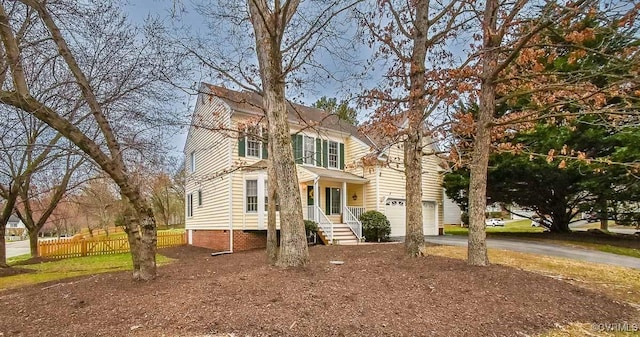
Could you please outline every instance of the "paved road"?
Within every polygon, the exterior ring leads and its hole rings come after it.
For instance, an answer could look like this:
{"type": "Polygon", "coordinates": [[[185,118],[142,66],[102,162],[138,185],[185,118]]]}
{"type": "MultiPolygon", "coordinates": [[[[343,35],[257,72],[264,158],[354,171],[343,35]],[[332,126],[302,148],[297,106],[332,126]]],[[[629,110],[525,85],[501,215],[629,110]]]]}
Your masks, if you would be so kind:
{"type": "MultiPolygon", "coordinates": [[[[541,243],[522,240],[505,239],[499,238],[486,239],[488,248],[500,249],[541,255],[554,256],[584,261],[640,269],[640,258],[619,255],[587,249],[570,247],[548,243],[541,243]]],[[[446,236],[434,236],[426,237],[426,241],[428,242],[446,245],[463,246],[467,245],[467,236],[446,236]]]]}
{"type": "Polygon", "coordinates": [[[30,253],[29,240],[24,240],[20,241],[8,242],[6,244],[7,259],[8,258],[21,255],[30,253]]]}

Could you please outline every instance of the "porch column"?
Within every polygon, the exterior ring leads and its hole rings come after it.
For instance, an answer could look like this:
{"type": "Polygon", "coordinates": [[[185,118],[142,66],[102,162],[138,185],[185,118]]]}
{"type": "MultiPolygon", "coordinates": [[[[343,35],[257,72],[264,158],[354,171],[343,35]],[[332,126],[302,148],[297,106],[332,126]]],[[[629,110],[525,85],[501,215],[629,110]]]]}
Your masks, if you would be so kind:
{"type": "Polygon", "coordinates": [[[319,224],[319,213],[318,209],[320,208],[319,200],[320,196],[319,182],[319,178],[315,178],[313,187],[314,195],[313,199],[314,201],[314,208],[313,212],[314,216],[314,221],[319,224]]]}
{"type": "MultiPolygon", "coordinates": [[[[347,184],[348,183],[344,182],[342,184],[342,201],[341,205],[343,209],[340,210],[341,215],[342,214],[345,207],[347,207],[347,184]]],[[[344,220],[344,213],[343,215],[343,222],[344,220]]]]}

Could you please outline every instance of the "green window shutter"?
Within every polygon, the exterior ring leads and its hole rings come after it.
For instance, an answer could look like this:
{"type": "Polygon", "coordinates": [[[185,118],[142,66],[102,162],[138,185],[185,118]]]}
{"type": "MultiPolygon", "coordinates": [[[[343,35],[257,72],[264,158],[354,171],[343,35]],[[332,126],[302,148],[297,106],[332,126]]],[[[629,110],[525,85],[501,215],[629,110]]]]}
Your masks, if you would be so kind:
{"type": "Polygon", "coordinates": [[[325,139],[323,142],[322,151],[322,166],[325,168],[329,167],[328,166],[328,143],[325,139]]]}
{"type": "Polygon", "coordinates": [[[295,134],[291,136],[292,138],[292,144],[295,163],[300,164],[302,164],[303,159],[302,148],[302,139],[303,135],[295,134]]]}
{"type": "Polygon", "coordinates": [[[330,215],[331,214],[330,209],[331,211],[331,188],[327,187],[325,189],[325,213],[326,215],[330,215]]]}
{"type": "Polygon", "coordinates": [[[245,157],[245,151],[246,141],[245,137],[242,137],[238,139],[238,155],[241,157],[245,157]]]}
{"type": "Polygon", "coordinates": [[[322,140],[318,138],[316,138],[316,145],[315,158],[316,162],[315,165],[318,166],[322,166],[322,140]]]}
{"type": "Polygon", "coordinates": [[[339,158],[339,166],[342,171],[344,168],[344,143],[340,143],[339,146],[340,157],[339,158]]]}

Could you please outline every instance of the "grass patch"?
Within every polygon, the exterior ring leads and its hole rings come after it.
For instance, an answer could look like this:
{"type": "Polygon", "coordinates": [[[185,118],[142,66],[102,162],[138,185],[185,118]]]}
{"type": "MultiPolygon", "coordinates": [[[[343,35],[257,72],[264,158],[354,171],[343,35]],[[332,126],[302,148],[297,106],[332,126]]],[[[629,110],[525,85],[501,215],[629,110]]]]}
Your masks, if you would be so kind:
{"type": "MultiPolygon", "coordinates": [[[[0,290],[16,288],[29,285],[85,275],[89,275],[117,271],[132,270],[132,262],[130,253],[121,254],[101,255],[65,259],[37,264],[21,266],[21,268],[34,270],[34,273],[23,274],[4,277],[0,278],[0,290]]],[[[167,264],[173,260],[158,254],[156,258],[158,265],[167,264]]]]}
{"type": "Polygon", "coordinates": [[[7,258],[7,264],[9,265],[13,265],[19,262],[27,260],[31,258],[31,255],[29,254],[25,254],[16,256],[13,257],[7,258]]]}

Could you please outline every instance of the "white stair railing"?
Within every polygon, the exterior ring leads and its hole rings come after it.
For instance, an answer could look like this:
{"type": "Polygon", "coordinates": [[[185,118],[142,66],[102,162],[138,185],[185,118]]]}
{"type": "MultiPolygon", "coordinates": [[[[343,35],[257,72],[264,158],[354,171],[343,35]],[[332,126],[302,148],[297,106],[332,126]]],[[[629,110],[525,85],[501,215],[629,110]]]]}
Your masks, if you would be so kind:
{"type": "Polygon", "coordinates": [[[314,207],[314,211],[316,216],[316,220],[315,220],[318,224],[318,226],[323,232],[327,238],[330,244],[333,243],[334,232],[333,227],[333,223],[325,214],[320,207],[308,206],[310,207],[314,207]]]}
{"type": "MultiPolygon", "coordinates": [[[[350,208],[352,207],[346,207],[346,205],[343,209],[343,218],[345,222],[356,236],[358,240],[361,240],[362,236],[362,225],[358,217],[357,218],[350,208]]],[[[360,210],[360,207],[356,208],[360,210]]],[[[363,207],[362,210],[364,209],[363,207]]]]}

